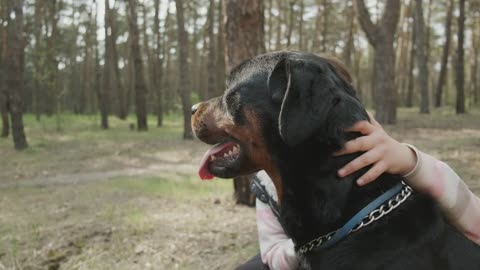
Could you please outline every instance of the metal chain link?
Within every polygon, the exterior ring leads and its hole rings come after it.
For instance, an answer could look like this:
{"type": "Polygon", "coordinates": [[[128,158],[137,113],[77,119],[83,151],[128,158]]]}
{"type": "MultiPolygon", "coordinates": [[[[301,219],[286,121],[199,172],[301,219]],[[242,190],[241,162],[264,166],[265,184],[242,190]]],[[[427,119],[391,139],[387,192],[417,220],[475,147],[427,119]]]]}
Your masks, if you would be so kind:
{"type": "MultiPolygon", "coordinates": [[[[404,188],[393,198],[383,204],[378,208],[374,210],[364,217],[361,222],[352,229],[349,234],[367,226],[376,221],[387,215],[400,205],[412,194],[413,190],[409,186],[402,182],[404,184],[404,188]]],[[[317,247],[320,246],[328,241],[336,234],[337,230],[329,233],[325,235],[319,237],[309,242],[298,249],[299,254],[305,254],[317,247]]]]}

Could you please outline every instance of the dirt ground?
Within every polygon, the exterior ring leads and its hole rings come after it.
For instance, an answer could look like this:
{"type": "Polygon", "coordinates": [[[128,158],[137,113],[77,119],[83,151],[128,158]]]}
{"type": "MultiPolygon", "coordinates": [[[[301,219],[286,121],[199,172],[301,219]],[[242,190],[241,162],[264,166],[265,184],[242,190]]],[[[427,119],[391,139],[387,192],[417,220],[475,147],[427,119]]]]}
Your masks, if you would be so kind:
{"type": "MultiPolygon", "coordinates": [[[[206,147],[198,142],[185,142],[180,139],[179,117],[168,118],[164,128],[157,129],[152,126],[148,134],[128,131],[128,123],[112,119],[112,130],[100,131],[93,125],[98,119],[91,117],[64,116],[64,132],[54,132],[53,120],[45,119],[39,124],[28,116],[26,122],[30,147],[25,153],[17,153],[12,150],[10,141],[0,140],[0,270],[7,269],[230,269],[258,252],[254,209],[235,205],[232,201],[232,183],[228,180],[200,181],[196,175],[197,166],[206,147]]],[[[398,126],[386,128],[396,139],[414,144],[422,150],[438,157],[450,164],[465,180],[474,191],[480,194],[480,112],[459,117],[448,111],[436,111],[433,116],[419,116],[414,110],[401,110],[398,126]]]]}

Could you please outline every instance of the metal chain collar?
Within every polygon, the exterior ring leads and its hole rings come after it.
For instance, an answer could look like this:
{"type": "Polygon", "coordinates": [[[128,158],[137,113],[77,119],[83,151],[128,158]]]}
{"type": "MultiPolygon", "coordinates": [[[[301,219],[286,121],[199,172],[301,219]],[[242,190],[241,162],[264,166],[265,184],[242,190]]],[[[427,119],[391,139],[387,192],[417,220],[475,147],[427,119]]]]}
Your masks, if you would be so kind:
{"type": "MultiPolygon", "coordinates": [[[[352,229],[349,234],[367,226],[387,215],[400,205],[411,195],[413,191],[411,187],[402,182],[404,185],[403,189],[394,197],[386,202],[363,218],[361,222],[352,229]]],[[[298,249],[299,254],[305,254],[329,241],[335,234],[337,230],[329,233],[325,235],[319,237],[309,242],[298,249]]]]}

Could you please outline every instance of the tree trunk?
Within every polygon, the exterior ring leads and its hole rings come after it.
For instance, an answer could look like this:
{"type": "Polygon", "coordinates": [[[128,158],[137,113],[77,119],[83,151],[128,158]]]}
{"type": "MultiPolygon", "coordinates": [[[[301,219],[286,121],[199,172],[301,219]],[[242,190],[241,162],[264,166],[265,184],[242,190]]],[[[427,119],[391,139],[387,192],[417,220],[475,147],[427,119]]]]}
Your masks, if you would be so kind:
{"type": "MultiPolygon", "coordinates": [[[[277,0],[277,8],[279,15],[277,16],[276,29],[276,35],[275,50],[279,51],[281,48],[282,29],[283,19],[282,21],[283,16],[282,16],[285,9],[283,5],[283,1],[281,0],[277,0]]],[[[224,0],[222,0],[223,3],[224,0]]]]}
{"type": "Polygon", "coordinates": [[[129,33],[131,36],[131,50],[133,61],[132,66],[134,73],[135,104],[135,108],[137,120],[137,131],[144,131],[148,130],[147,120],[146,99],[146,92],[147,92],[144,75],[144,69],[140,47],[139,43],[140,41],[139,30],[137,22],[137,0],[129,0],[128,3],[129,10],[128,13],[129,29],[129,33]]]}
{"type": "Polygon", "coordinates": [[[416,35],[417,61],[419,69],[418,80],[418,85],[420,88],[421,97],[420,106],[420,113],[427,114],[429,113],[429,99],[428,76],[427,58],[426,51],[426,47],[425,26],[423,14],[422,0],[416,0],[414,22],[416,35]]]}
{"type": "Polygon", "coordinates": [[[24,83],[23,79],[24,69],[24,52],[26,41],[23,37],[23,0],[7,0],[7,6],[6,6],[8,14],[15,14],[15,16],[7,16],[7,33],[6,52],[7,52],[5,61],[6,71],[7,102],[10,115],[10,119],[12,126],[12,133],[15,150],[22,150],[28,147],[24,131],[23,118],[23,97],[24,83]]]}
{"type": "Polygon", "coordinates": [[[210,3],[207,18],[208,22],[207,26],[208,38],[208,50],[207,71],[208,75],[207,76],[207,92],[209,98],[215,97],[218,91],[215,91],[216,85],[217,85],[216,80],[216,65],[215,67],[216,62],[215,41],[214,31],[215,11],[215,0],[210,0],[210,3]]]}
{"type": "MultiPolygon", "coordinates": [[[[413,101],[413,96],[415,85],[415,77],[413,71],[415,67],[416,47],[415,45],[416,41],[416,31],[412,30],[412,39],[410,43],[409,67],[408,70],[408,79],[407,94],[405,103],[406,107],[410,108],[413,107],[414,99],[413,101]]],[[[414,30],[414,26],[412,23],[412,27],[414,30]]]]}
{"type": "Polygon", "coordinates": [[[345,14],[347,15],[348,21],[347,39],[346,42],[343,52],[343,59],[345,63],[346,66],[351,69],[352,67],[352,52],[354,49],[354,35],[355,19],[354,21],[355,16],[353,4],[352,4],[351,0],[347,1],[346,0],[345,14]]]}
{"type": "Polygon", "coordinates": [[[443,51],[442,54],[440,71],[437,84],[436,83],[435,100],[435,107],[441,107],[442,103],[443,90],[447,75],[447,70],[449,54],[451,39],[453,12],[454,0],[449,0],[448,10],[447,13],[445,25],[445,43],[443,47],[443,51]]]}
{"type": "MultiPolygon", "coordinates": [[[[110,110],[110,103],[111,81],[111,69],[112,65],[111,54],[111,37],[110,39],[111,31],[108,18],[110,12],[106,11],[104,19],[105,47],[105,51],[104,55],[105,57],[104,61],[103,84],[103,89],[100,90],[99,97],[99,101],[101,116],[101,125],[102,129],[109,129],[108,116],[110,110]]],[[[109,11],[109,0],[105,0],[105,8],[109,11]]]]}
{"type": "Polygon", "coordinates": [[[400,12],[400,1],[396,0],[387,0],[385,6],[383,14],[379,24],[374,24],[371,19],[367,8],[363,0],[355,0],[359,22],[367,37],[370,43],[375,48],[374,57],[375,74],[374,99],[376,113],[376,117],[379,122],[386,124],[395,124],[396,120],[397,102],[397,93],[395,85],[395,52],[393,47],[395,32],[396,31],[400,12]]]}
{"type": "MultiPolygon", "coordinates": [[[[106,102],[103,98],[102,92],[104,92],[100,89],[101,79],[100,57],[99,52],[99,46],[97,38],[95,38],[93,44],[94,42],[95,58],[95,68],[94,93],[96,93],[99,105],[101,116],[101,126],[104,130],[108,128],[108,114],[104,110],[105,106],[103,106],[103,102],[106,102]]],[[[94,29],[93,33],[97,33],[98,29],[98,7],[99,3],[96,2],[95,20],[93,25],[94,29]]]]}
{"type": "Polygon", "coordinates": [[[465,0],[460,0],[459,3],[458,29],[458,35],[457,58],[457,62],[455,82],[457,91],[456,100],[456,113],[461,114],[465,113],[465,105],[464,82],[464,39],[465,17],[465,0]]]}
{"type": "Polygon", "coordinates": [[[41,75],[41,63],[40,65],[41,57],[41,45],[42,39],[41,35],[42,27],[42,16],[43,0],[35,0],[34,19],[34,32],[35,44],[33,56],[34,66],[34,86],[32,94],[32,109],[35,114],[37,121],[40,121],[41,115],[40,101],[41,87],[43,86],[40,79],[41,75]]]}
{"type": "MultiPolygon", "coordinates": [[[[267,48],[269,51],[273,50],[273,46],[272,42],[273,38],[273,16],[274,16],[272,11],[273,7],[273,0],[268,0],[268,32],[267,36],[268,36],[267,44],[267,48]]],[[[219,1],[222,2],[222,0],[219,1]]]]}
{"type": "Polygon", "coordinates": [[[157,127],[161,127],[163,124],[163,95],[162,84],[163,74],[162,70],[163,62],[163,57],[161,57],[162,51],[162,43],[159,24],[160,25],[159,15],[160,9],[160,0],[154,0],[155,9],[154,22],[155,48],[155,54],[153,68],[153,84],[151,90],[156,89],[156,104],[155,109],[157,117],[157,127]]]}
{"type": "Polygon", "coordinates": [[[479,80],[478,74],[479,70],[478,65],[479,65],[480,49],[480,11],[474,19],[473,26],[472,44],[473,56],[471,70],[471,93],[472,91],[473,104],[479,104],[480,95],[479,80]]]}
{"type": "Polygon", "coordinates": [[[329,18],[328,20],[329,10],[329,1],[327,0],[323,0],[322,8],[323,6],[322,13],[323,20],[322,35],[322,52],[327,52],[328,30],[329,32],[328,26],[329,18]]]}
{"type": "Polygon", "coordinates": [[[217,18],[218,24],[218,33],[216,50],[217,52],[217,83],[216,96],[220,95],[224,92],[225,88],[226,68],[225,59],[226,55],[225,48],[224,14],[223,9],[223,0],[219,1],[217,18]]]}
{"type": "MultiPolygon", "coordinates": [[[[2,121],[2,131],[0,137],[6,138],[9,136],[10,128],[8,116],[8,110],[6,80],[6,75],[5,62],[7,55],[7,35],[6,26],[0,23],[0,33],[1,37],[0,50],[0,113],[2,121]]],[[[2,5],[0,8],[0,20],[6,18],[8,13],[6,7],[2,5]]]]}
{"type": "Polygon", "coordinates": [[[287,49],[291,49],[291,39],[294,26],[294,22],[295,12],[294,8],[296,4],[296,0],[290,0],[289,5],[289,20],[288,24],[287,41],[287,49]]]}
{"type": "MultiPolygon", "coordinates": [[[[228,68],[229,72],[235,67],[244,61],[261,53],[265,52],[264,37],[264,7],[263,0],[253,0],[249,1],[233,0],[226,0],[226,47],[228,68]]],[[[234,183],[235,195],[237,203],[253,206],[255,201],[254,197],[251,193],[250,188],[250,177],[238,177],[234,179],[234,183]]]]}
{"type": "Polygon", "coordinates": [[[116,18],[117,11],[114,7],[110,8],[107,1],[105,5],[106,19],[106,23],[110,29],[109,42],[109,48],[111,51],[111,58],[110,67],[113,71],[113,78],[114,86],[117,92],[118,104],[117,115],[119,119],[126,120],[128,113],[126,106],[125,95],[125,91],[122,82],[122,78],[120,72],[118,61],[118,51],[116,43],[117,37],[117,27],[115,18],[116,18]]]}
{"type": "Polygon", "coordinates": [[[193,139],[193,137],[190,122],[191,117],[190,82],[190,74],[188,66],[188,50],[189,46],[187,33],[185,29],[184,11],[183,0],[175,0],[176,4],[177,12],[176,12],[178,28],[178,32],[177,37],[179,46],[178,51],[179,64],[178,65],[178,74],[180,82],[179,87],[179,91],[181,99],[184,121],[184,128],[183,139],[193,139]]]}
{"type": "Polygon", "coordinates": [[[298,22],[299,20],[298,31],[298,48],[300,51],[304,51],[305,50],[304,45],[304,34],[303,36],[304,28],[304,13],[305,9],[304,0],[300,0],[300,12],[298,22]]]}
{"type": "Polygon", "coordinates": [[[227,68],[229,72],[235,67],[246,60],[265,52],[264,37],[264,31],[263,0],[252,0],[248,1],[232,0],[225,0],[226,6],[225,8],[226,12],[226,38],[227,68]]]}

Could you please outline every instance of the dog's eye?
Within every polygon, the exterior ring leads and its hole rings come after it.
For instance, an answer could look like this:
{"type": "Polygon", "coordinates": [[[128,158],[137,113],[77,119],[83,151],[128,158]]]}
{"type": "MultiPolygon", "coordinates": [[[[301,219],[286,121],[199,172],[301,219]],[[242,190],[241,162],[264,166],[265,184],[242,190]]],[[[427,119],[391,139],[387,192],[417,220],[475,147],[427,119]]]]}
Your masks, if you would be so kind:
{"type": "Polygon", "coordinates": [[[223,104],[225,109],[232,117],[236,123],[241,123],[243,118],[242,117],[241,112],[240,97],[238,92],[236,91],[231,91],[227,93],[226,93],[223,100],[223,104]]]}

